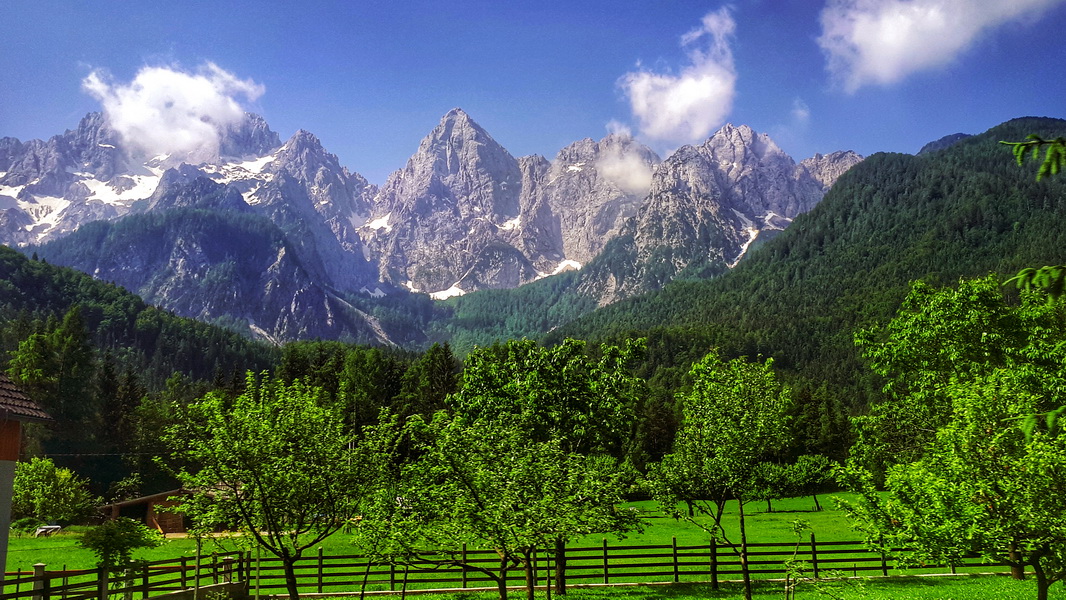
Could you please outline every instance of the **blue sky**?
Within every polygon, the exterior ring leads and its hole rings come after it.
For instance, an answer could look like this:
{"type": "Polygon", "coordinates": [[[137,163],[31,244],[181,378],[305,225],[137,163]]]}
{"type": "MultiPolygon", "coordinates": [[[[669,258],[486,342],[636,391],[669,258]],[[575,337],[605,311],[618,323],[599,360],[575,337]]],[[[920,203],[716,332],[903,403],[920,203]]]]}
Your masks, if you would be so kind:
{"type": "Polygon", "coordinates": [[[1009,118],[1028,115],[1066,117],[1066,80],[1061,32],[1066,30],[1066,2],[1059,0],[740,0],[734,2],[610,1],[293,2],[59,2],[51,0],[7,0],[4,11],[5,35],[0,37],[0,137],[45,138],[73,127],[84,114],[108,104],[116,112],[160,97],[149,93],[130,99],[130,85],[147,66],[179,78],[170,82],[210,82],[223,99],[263,115],[284,140],[300,128],[314,132],[342,163],[379,184],[414,152],[420,139],[453,107],[462,107],[515,156],[537,153],[551,158],[563,146],[582,137],[600,138],[611,129],[627,129],[664,155],[681,144],[700,141],[724,122],[747,124],[770,135],[796,159],[836,150],[916,152],[923,143],[954,132],[978,133],[1009,118]]]}

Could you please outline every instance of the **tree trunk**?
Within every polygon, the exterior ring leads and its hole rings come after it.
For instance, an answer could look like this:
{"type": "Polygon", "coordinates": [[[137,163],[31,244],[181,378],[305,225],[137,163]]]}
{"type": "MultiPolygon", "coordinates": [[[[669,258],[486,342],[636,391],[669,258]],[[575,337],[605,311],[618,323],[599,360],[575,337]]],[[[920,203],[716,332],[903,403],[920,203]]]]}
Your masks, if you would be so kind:
{"type": "Polygon", "coordinates": [[[499,574],[497,581],[500,600],[507,600],[507,576],[508,566],[506,558],[501,558],[499,574]]]}
{"type": "Polygon", "coordinates": [[[822,509],[819,503],[818,496],[817,494],[812,494],[817,512],[821,512],[822,509]]]}
{"type": "Polygon", "coordinates": [[[288,594],[290,600],[298,600],[299,596],[297,576],[295,570],[296,557],[282,557],[282,559],[288,594]]]}
{"type": "Polygon", "coordinates": [[[535,558],[535,551],[527,551],[523,552],[523,560],[525,573],[526,591],[527,600],[535,600],[535,587],[536,587],[534,558],[535,558]]]}
{"type": "Polygon", "coordinates": [[[361,585],[359,598],[362,600],[365,598],[366,587],[373,562],[368,555],[366,558],[367,562],[366,568],[364,572],[363,580],[361,585]]]}
{"type": "Polygon", "coordinates": [[[1020,580],[1024,580],[1024,568],[1018,549],[1016,542],[1011,541],[1008,550],[1008,556],[1011,563],[1011,575],[1013,579],[1020,580]]]}
{"type": "Polygon", "coordinates": [[[1038,558],[1033,564],[1034,576],[1035,574],[1037,585],[1037,600],[1047,600],[1050,583],[1038,558]]]}
{"type": "Polygon", "coordinates": [[[688,515],[689,519],[694,518],[694,505],[692,501],[690,500],[686,500],[688,515]]]}
{"type": "Polygon", "coordinates": [[[741,536],[741,563],[744,588],[744,596],[745,600],[752,600],[752,591],[748,559],[745,516],[743,498],[738,498],[740,532],[741,536]]]}

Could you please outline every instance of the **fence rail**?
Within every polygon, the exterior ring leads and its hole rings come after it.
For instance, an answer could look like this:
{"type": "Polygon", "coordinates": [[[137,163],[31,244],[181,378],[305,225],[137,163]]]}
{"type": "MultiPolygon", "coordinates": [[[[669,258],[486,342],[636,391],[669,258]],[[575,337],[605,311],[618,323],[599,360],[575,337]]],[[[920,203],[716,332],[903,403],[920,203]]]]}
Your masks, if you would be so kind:
{"type": "Polygon", "coordinates": [[[216,554],[203,557],[199,562],[192,558],[167,559],[142,563],[131,569],[116,573],[105,569],[71,570],[48,570],[45,564],[35,564],[33,572],[9,572],[5,574],[0,600],[12,600],[26,598],[37,600],[79,600],[104,599],[110,594],[118,594],[127,598],[147,598],[216,583],[247,580],[248,558],[240,552],[221,556],[216,554]]]}
{"type": "MultiPolygon", "coordinates": [[[[107,592],[129,598],[149,598],[180,590],[233,581],[247,581],[253,594],[286,596],[284,572],[280,559],[264,557],[257,559],[245,552],[228,556],[208,555],[198,564],[188,557],[150,562],[120,574],[109,574],[101,570],[50,571],[38,564],[33,573],[7,573],[0,599],[75,600],[106,597],[107,592]]],[[[610,545],[606,539],[599,545],[536,552],[533,572],[537,585],[554,585],[557,563],[563,585],[650,582],[712,582],[739,578],[743,575],[741,559],[730,546],[720,544],[678,545],[676,538],[668,545],[610,545]]],[[[320,549],[295,565],[301,592],[342,594],[346,592],[433,589],[470,589],[497,586],[494,580],[479,569],[498,570],[500,560],[494,551],[463,547],[453,552],[428,553],[408,564],[369,561],[361,555],[327,555],[320,549]]],[[[869,549],[860,541],[819,542],[813,537],[801,543],[752,543],[747,546],[748,571],[753,578],[783,578],[788,560],[805,561],[809,573],[819,578],[832,571],[853,575],[872,572],[883,576],[902,569],[890,556],[869,549]]],[[[1005,566],[970,557],[954,565],[928,565],[906,569],[907,573],[970,572],[1005,566]]],[[[509,586],[523,586],[526,582],[525,570],[512,567],[505,578],[509,586]]]]}

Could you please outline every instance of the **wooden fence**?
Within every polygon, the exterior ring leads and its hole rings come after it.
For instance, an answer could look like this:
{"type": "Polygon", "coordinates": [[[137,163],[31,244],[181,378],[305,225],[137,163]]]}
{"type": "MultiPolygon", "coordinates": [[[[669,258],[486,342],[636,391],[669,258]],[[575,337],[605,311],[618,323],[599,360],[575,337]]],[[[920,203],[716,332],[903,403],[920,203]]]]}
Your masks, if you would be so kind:
{"type": "MultiPolygon", "coordinates": [[[[710,582],[739,579],[742,575],[740,559],[730,546],[719,544],[679,545],[675,538],[670,545],[612,545],[605,539],[597,546],[567,547],[561,555],[546,551],[537,552],[534,573],[538,585],[555,585],[557,559],[564,585],[633,583],[710,582]]],[[[321,549],[296,564],[302,593],[357,593],[364,588],[371,593],[406,590],[496,588],[492,578],[475,569],[434,563],[434,558],[447,558],[444,554],[430,555],[409,565],[371,562],[358,555],[325,555],[321,549]]],[[[231,581],[248,581],[252,596],[286,595],[283,567],[279,559],[237,554],[225,557],[210,556],[198,567],[191,558],[150,562],[125,575],[122,591],[132,598],[148,598],[201,585],[231,581]]],[[[805,561],[809,576],[876,574],[884,575],[901,570],[889,556],[869,550],[861,541],[818,542],[814,535],[797,547],[794,543],[753,543],[748,545],[748,571],[754,579],[784,578],[787,560],[805,561]]],[[[115,577],[102,578],[100,571],[48,571],[40,564],[36,574],[8,574],[0,600],[20,598],[78,600],[100,597],[110,583],[115,594],[115,577]]],[[[971,557],[955,565],[926,565],[905,570],[911,574],[1005,570],[1002,565],[971,557]]],[[[452,555],[470,566],[496,570],[500,563],[495,551],[463,548],[452,555]]],[[[518,567],[508,571],[508,586],[525,586],[525,572],[518,567]]]]}
{"type": "Polygon", "coordinates": [[[70,570],[48,570],[46,565],[37,564],[32,572],[8,572],[5,576],[0,600],[28,598],[35,600],[78,600],[105,599],[110,594],[133,599],[149,598],[215,584],[246,581],[249,563],[247,554],[234,553],[226,556],[213,555],[205,556],[200,562],[188,557],[147,562],[121,573],[108,572],[104,569],[70,570]]]}
{"type": "MultiPolygon", "coordinates": [[[[553,551],[536,553],[535,578],[538,586],[555,584],[557,558],[560,562],[565,585],[634,583],[707,582],[714,583],[742,578],[741,560],[731,547],[723,544],[678,545],[675,537],[670,545],[612,545],[605,539],[598,546],[568,547],[558,558],[553,551]]],[[[409,564],[369,563],[360,555],[325,555],[320,551],[297,565],[301,591],[320,593],[358,592],[365,584],[366,591],[496,588],[492,578],[476,570],[451,565],[437,566],[429,555],[425,561],[409,564]]],[[[819,542],[812,536],[797,547],[795,543],[753,543],[748,545],[749,574],[756,579],[784,578],[787,560],[805,561],[807,573],[814,578],[832,575],[887,575],[901,569],[889,556],[869,550],[862,541],[819,542]]],[[[252,592],[258,589],[262,595],[285,594],[285,580],[280,560],[265,557],[252,565],[249,573],[252,592]]],[[[1002,564],[985,562],[975,555],[955,565],[926,565],[905,570],[911,574],[1005,570],[1002,564]]],[[[498,568],[499,559],[494,551],[463,548],[454,555],[468,565],[490,569],[498,568]]],[[[525,586],[525,573],[520,567],[508,571],[508,586],[519,587],[525,586]]]]}

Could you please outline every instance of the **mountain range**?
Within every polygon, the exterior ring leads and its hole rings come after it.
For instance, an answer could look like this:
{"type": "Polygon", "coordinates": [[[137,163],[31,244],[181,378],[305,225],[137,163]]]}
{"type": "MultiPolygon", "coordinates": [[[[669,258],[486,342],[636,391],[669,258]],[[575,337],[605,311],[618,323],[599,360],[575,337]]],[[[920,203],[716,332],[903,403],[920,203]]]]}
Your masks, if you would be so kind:
{"type": "Polygon", "coordinates": [[[433,309],[411,294],[419,291],[439,300],[479,290],[513,288],[569,270],[581,269],[573,285],[589,303],[604,305],[658,288],[678,276],[719,274],[736,265],[754,243],[773,235],[817,204],[836,178],[863,159],[851,151],[794,161],[765,134],[727,124],[701,145],[682,147],[664,159],[631,137],[614,133],[598,141],[583,139],[565,147],[550,161],[541,156],[514,157],[463,111],[455,108],[426,136],[403,168],[393,173],[380,188],[340,164],[311,132],[299,131],[284,142],[255,114],[223,132],[216,150],[179,155],[142,156],[98,114],[87,115],[76,128],[45,141],[0,138],[0,243],[31,248],[44,258],[117,283],[178,314],[216,322],[274,342],[314,337],[387,344],[412,344],[425,339],[420,324],[433,309]]]}

